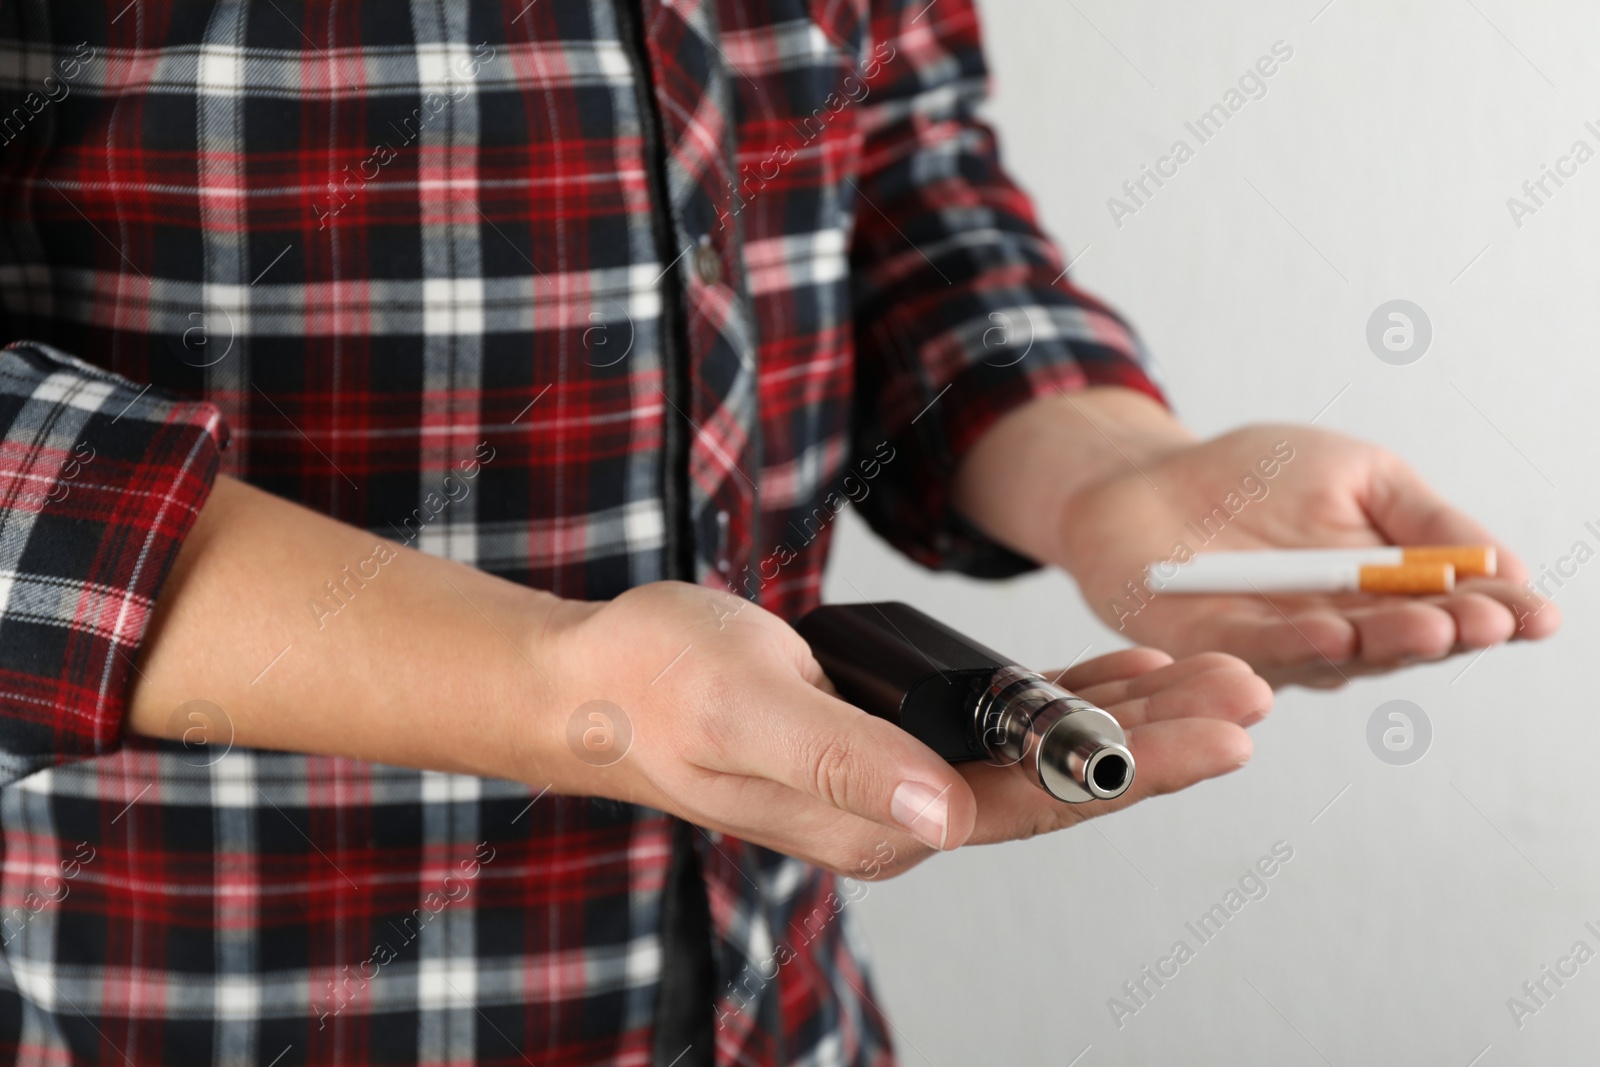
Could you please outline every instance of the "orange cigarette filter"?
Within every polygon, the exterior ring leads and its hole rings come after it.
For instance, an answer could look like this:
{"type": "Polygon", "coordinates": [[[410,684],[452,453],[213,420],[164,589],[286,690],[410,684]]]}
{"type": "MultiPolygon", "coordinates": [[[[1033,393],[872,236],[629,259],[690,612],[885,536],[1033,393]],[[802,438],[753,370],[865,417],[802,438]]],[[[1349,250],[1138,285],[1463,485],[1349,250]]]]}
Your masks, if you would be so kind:
{"type": "Polygon", "coordinates": [[[1454,564],[1447,562],[1421,562],[1396,565],[1364,565],[1359,570],[1359,588],[1363,593],[1382,594],[1421,595],[1449,593],[1454,589],[1456,574],[1454,564]]]}
{"type": "Polygon", "coordinates": [[[1496,549],[1489,545],[1438,545],[1434,546],[1407,546],[1403,548],[1403,564],[1450,563],[1453,567],[1457,578],[1481,577],[1494,577],[1497,571],[1496,549]]]}

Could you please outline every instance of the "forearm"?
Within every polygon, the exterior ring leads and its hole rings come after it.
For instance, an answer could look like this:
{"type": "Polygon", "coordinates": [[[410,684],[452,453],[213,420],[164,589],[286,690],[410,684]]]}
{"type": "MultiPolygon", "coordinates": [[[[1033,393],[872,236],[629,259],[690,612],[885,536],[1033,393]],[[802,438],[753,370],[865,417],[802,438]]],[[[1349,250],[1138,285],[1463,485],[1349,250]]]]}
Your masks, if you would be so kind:
{"type": "Polygon", "coordinates": [[[1195,441],[1194,436],[1164,407],[1141,392],[1115,387],[1093,387],[1076,393],[1040,398],[1010,413],[987,432],[961,461],[954,485],[954,503],[965,517],[992,538],[1030,558],[1045,563],[1062,563],[1063,525],[1071,521],[1071,501],[1075,494],[1112,476],[1153,461],[1195,441]]]}
{"type": "Polygon", "coordinates": [[[544,783],[574,769],[555,757],[560,727],[553,666],[541,637],[546,626],[577,606],[463,566],[405,548],[229,479],[220,478],[164,587],[139,661],[127,726],[132,733],[177,739],[196,724],[176,710],[190,700],[206,700],[220,707],[229,722],[205,741],[302,752],[544,783]]]}

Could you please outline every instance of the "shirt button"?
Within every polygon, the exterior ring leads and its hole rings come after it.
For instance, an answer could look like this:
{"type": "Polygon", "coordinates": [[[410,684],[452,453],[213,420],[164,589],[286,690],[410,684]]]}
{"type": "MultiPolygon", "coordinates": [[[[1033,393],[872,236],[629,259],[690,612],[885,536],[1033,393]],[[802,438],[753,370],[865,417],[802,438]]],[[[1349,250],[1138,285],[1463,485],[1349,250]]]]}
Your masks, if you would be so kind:
{"type": "Polygon", "coordinates": [[[721,258],[715,249],[708,244],[702,244],[697,251],[695,257],[696,271],[701,281],[708,286],[718,284],[722,278],[722,265],[721,258]]]}
{"type": "Polygon", "coordinates": [[[717,533],[717,553],[716,565],[719,572],[726,574],[731,566],[728,552],[729,546],[729,536],[730,514],[725,510],[719,510],[716,515],[717,533]]]}

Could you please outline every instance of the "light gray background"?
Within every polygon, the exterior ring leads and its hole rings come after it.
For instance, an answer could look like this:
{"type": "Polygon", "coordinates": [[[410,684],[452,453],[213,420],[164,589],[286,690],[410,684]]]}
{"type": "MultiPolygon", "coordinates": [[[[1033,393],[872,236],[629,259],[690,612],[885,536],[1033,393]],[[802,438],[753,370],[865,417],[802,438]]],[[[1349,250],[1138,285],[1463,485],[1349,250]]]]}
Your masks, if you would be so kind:
{"type": "MultiPolygon", "coordinates": [[[[1047,227],[1079,259],[1078,281],[1128,313],[1162,361],[1179,411],[1203,435],[1259,420],[1309,421],[1365,436],[1403,453],[1446,494],[1494,527],[1537,571],[1583,540],[1600,550],[1600,483],[1594,465],[1600,158],[1592,161],[1518,230],[1505,202],[1580,137],[1600,147],[1583,122],[1600,119],[1600,10],[1591,4],[1479,0],[1240,0],[1226,3],[984,0],[997,122],[1012,170],[1035,195],[1047,227]],[[1278,39],[1295,55],[1148,206],[1116,228],[1105,201],[1176,138],[1278,39]],[[1417,302],[1433,320],[1433,348],[1411,367],[1380,363],[1363,339],[1369,313],[1395,297],[1417,302]]],[[[1324,693],[1289,689],[1254,735],[1257,755],[1242,773],[1040,841],[960,851],[872,889],[858,907],[906,1065],[1076,1064],[1447,1064],[1573,1063],[1593,1060],[1600,959],[1589,963],[1519,1032],[1505,1001],[1581,938],[1600,951],[1584,921],[1600,922],[1600,807],[1591,781],[1600,735],[1593,705],[1600,559],[1559,590],[1566,627],[1543,647],[1514,646],[1324,693]],[[1292,843],[1295,859],[1121,1031],[1105,1001],[1181,936],[1278,839],[1292,843]],[[1420,704],[1434,724],[1432,750],[1411,767],[1380,763],[1364,740],[1371,711],[1397,697],[1420,704]]],[[[1123,645],[1088,614],[1069,579],[1053,572],[994,585],[927,573],[897,557],[847,514],[827,584],[827,599],[902,598],[1041,668],[1123,645]]]]}

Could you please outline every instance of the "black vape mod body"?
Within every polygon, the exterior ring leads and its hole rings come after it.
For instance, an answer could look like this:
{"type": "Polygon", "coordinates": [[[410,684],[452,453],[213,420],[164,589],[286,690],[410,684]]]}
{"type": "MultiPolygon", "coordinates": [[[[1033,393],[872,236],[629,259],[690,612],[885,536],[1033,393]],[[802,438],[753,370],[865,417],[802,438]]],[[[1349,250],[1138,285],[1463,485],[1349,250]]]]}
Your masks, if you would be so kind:
{"type": "Polygon", "coordinates": [[[1070,803],[1112,798],[1126,791],[1134,776],[1134,762],[1119,724],[1108,713],[906,604],[888,602],[823,606],[807,614],[795,626],[844,700],[900,726],[949,761],[983,760],[996,765],[1015,766],[1053,796],[1070,803]]]}

